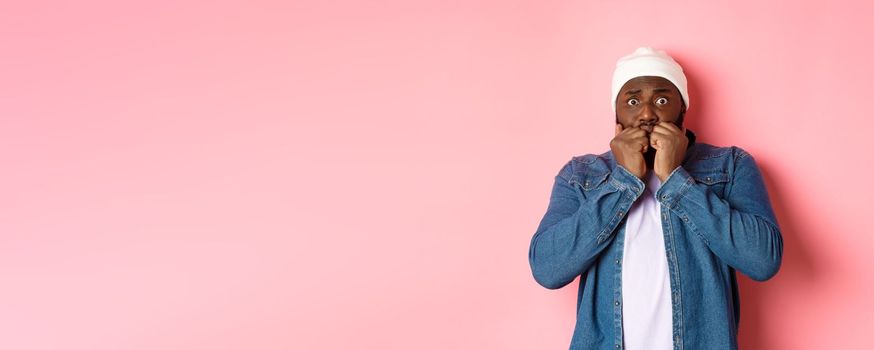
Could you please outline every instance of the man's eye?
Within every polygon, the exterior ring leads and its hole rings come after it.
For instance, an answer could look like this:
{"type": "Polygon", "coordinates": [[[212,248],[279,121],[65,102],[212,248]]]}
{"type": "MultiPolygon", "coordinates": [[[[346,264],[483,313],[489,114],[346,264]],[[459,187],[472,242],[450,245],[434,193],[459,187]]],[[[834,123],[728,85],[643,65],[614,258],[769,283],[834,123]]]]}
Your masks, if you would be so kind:
{"type": "Polygon", "coordinates": [[[656,104],[663,105],[668,103],[668,99],[664,97],[661,97],[656,100],[656,104]]]}
{"type": "Polygon", "coordinates": [[[631,98],[633,99],[629,99],[627,102],[628,105],[635,106],[639,104],[639,101],[637,99],[631,98]]]}

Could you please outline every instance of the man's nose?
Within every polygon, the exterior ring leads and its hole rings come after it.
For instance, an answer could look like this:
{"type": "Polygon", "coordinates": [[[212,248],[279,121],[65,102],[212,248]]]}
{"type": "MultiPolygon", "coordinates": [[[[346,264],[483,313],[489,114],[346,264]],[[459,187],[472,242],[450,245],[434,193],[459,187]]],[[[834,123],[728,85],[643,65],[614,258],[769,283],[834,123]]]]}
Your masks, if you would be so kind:
{"type": "Polygon", "coordinates": [[[647,104],[643,104],[639,117],[641,123],[652,123],[658,121],[658,116],[654,112],[653,108],[647,104]]]}

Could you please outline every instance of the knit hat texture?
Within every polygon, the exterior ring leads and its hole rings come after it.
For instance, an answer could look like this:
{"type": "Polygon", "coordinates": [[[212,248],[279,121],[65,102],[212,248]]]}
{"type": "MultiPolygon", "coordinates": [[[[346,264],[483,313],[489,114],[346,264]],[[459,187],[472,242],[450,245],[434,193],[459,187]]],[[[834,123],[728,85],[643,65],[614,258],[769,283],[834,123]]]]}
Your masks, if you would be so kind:
{"type": "Polygon", "coordinates": [[[612,80],[612,107],[615,114],[617,95],[626,82],[634,78],[642,76],[655,76],[665,78],[674,84],[678,89],[685,103],[687,111],[690,104],[688,95],[687,80],[682,68],[673,58],[661,50],[656,50],[650,47],[639,47],[632,53],[621,58],[617,61],[612,80]]]}

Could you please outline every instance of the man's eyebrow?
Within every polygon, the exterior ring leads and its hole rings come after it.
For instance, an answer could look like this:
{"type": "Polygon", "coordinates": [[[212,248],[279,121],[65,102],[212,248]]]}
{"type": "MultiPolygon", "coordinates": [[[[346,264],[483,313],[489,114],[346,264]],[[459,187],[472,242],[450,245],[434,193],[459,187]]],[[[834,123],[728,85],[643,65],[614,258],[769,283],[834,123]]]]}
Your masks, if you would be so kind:
{"type": "MultiPolygon", "coordinates": [[[[664,87],[660,87],[662,88],[657,88],[652,91],[655,93],[668,93],[672,91],[670,88],[664,87]]],[[[625,95],[633,95],[641,93],[641,89],[633,89],[625,92],[625,95]]]]}

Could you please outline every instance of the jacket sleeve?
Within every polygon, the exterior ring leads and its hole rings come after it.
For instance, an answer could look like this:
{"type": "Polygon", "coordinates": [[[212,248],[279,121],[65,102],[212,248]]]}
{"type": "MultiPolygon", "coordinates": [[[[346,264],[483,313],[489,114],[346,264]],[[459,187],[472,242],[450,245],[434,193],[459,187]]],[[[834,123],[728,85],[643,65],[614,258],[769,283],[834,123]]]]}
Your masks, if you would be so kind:
{"type": "Polygon", "coordinates": [[[571,181],[573,173],[573,164],[571,160],[556,175],[547,210],[530,242],[529,253],[529,263],[535,280],[544,287],[550,289],[558,289],[568,284],[589,268],[606,246],[612,241],[613,233],[634,201],[643,191],[643,182],[621,166],[617,166],[598,190],[583,191],[579,184],[571,181]]]}
{"type": "Polygon", "coordinates": [[[656,194],[659,201],[684,222],[691,231],[704,241],[711,251],[727,264],[757,281],[764,281],[774,276],[780,268],[783,248],[781,232],[772,209],[769,198],[760,171],[751,155],[742,149],[734,147],[734,167],[724,200],[711,191],[706,184],[697,183],[683,167],[679,167],[673,171],[656,194]]]}

